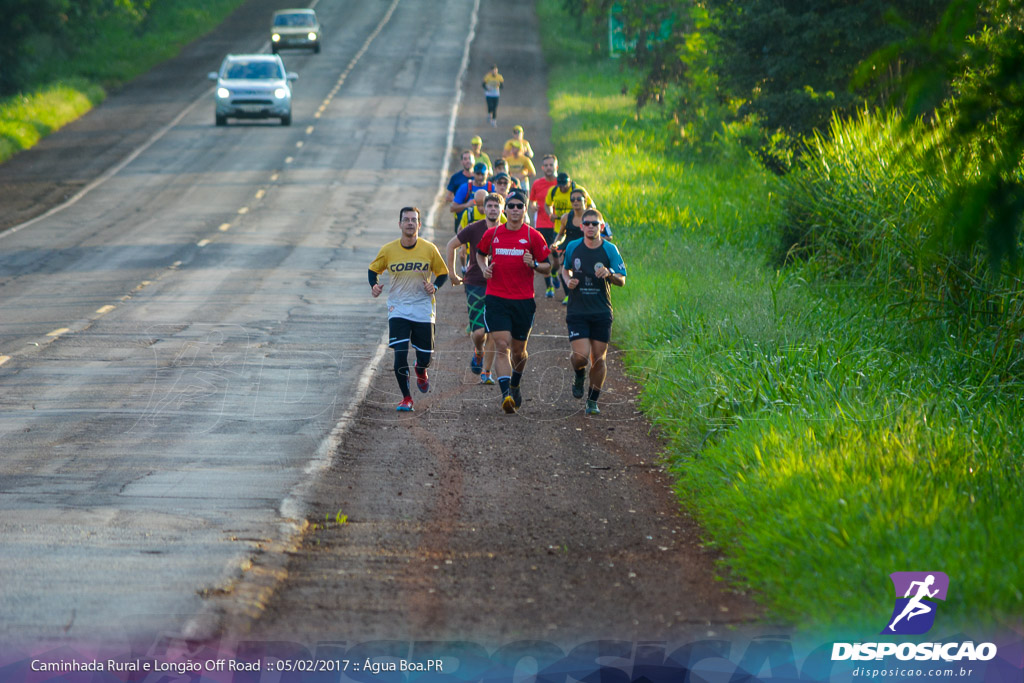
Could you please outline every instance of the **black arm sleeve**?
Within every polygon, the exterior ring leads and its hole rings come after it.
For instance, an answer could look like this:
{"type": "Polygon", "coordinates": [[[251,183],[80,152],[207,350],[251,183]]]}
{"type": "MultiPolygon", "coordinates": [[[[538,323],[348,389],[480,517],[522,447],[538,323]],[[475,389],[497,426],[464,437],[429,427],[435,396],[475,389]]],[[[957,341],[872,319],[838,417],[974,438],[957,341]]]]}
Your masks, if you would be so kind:
{"type": "Polygon", "coordinates": [[[435,279],[434,284],[435,288],[439,289],[447,282],[448,278],[448,274],[441,274],[435,279]]]}
{"type": "Polygon", "coordinates": [[[371,287],[379,283],[378,282],[379,274],[372,270],[373,269],[368,269],[368,280],[371,287]]]}

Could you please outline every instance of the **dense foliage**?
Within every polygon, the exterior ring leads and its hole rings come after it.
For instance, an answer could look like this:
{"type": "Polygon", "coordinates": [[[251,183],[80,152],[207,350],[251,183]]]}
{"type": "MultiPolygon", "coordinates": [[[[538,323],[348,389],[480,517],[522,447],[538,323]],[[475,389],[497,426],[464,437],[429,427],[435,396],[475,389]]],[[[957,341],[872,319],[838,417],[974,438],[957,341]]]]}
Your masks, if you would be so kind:
{"type": "Polygon", "coordinates": [[[88,45],[96,36],[102,24],[117,24],[137,33],[145,30],[153,0],[7,0],[0,30],[0,96],[9,95],[51,79],[69,74],[52,73],[53,65],[71,60],[78,54],[79,46],[88,45]]]}
{"type": "MultiPolygon", "coordinates": [[[[952,238],[938,228],[942,207],[963,182],[962,170],[983,168],[976,152],[949,157],[956,112],[903,124],[898,112],[865,111],[829,119],[828,126],[808,137],[800,163],[781,178],[765,171],[740,146],[736,128],[720,127],[713,154],[663,142],[673,116],[668,107],[650,107],[639,120],[631,114],[636,100],[621,93],[622,79],[646,77],[592,52],[593,33],[571,40],[561,31],[547,37],[553,136],[561,163],[589,188],[604,212],[617,225],[616,240],[629,266],[629,285],[615,292],[617,350],[642,387],[641,406],[667,439],[665,459],[675,473],[682,504],[701,521],[709,545],[721,551],[724,575],[760,599],[772,624],[788,620],[819,635],[838,628],[877,633],[879,614],[892,609],[889,567],[942,566],[959,588],[943,608],[944,634],[1018,621],[1024,607],[1024,566],[1019,561],[1019,528],[1024,522],[1024,400],[1024,288],[1008,274],[1001,280],[987,273],[980,249],[953,250],[952,238]],[[781,255],[776,251],[780,234],[789,240],[781,255]],[[928,156],[960,163],[930,164],[928,156]]],[[[946,77],[933,82],[938,103],[954,92],[966,95],[965,83],[946,77]]],[[[904,66],[928,55],[900,49],[904,66]]],[[[565,19],[548,17],[544,28],[565,19]]],[[[947,41],[950,54],[965,54],[947,41]]]]}

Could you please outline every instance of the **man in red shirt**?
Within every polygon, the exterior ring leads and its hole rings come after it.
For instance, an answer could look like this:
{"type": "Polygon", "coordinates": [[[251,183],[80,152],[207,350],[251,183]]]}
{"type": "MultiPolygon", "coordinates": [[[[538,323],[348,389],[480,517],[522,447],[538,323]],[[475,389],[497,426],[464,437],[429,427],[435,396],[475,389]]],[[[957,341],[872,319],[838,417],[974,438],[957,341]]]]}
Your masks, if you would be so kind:
{"type": "MultiPolygon", "coordinates": [[[[557,172],[558,166],[557,157],[553,154],[544,155],[541,165],[543,176],[534,181],[530,188],[530,213],[534,218],[534,225],[544,237],[549,247],[554,243],[556,232],[553,220],[546,210],[545,199],[550,188],[557,185],[557,172]]],[[[548,298],[553,298],[555,290],[559,285],[559,279],[556,272],[553,273],[545,278],[546,291],[544,295],[548,298]]]]}
{"type": "Polygon", "coordinates": [[[534,273],[549,275],[551,267],[549,260],[550,251],[543,236],[525,222],[527,197],[523,191],[515,190],[509,194],[505,206],[507,223],[490,228],[484,233],[477,245],[477,262],[487,282],[485,302],[485,322],[487,333],[495,341],[495,369],[502,392],[502,410],[507,413],[514,413],[521,406],[522,400],[520,385],[528,354],[526,349],[536,310],[534,298],[534,273]]]}

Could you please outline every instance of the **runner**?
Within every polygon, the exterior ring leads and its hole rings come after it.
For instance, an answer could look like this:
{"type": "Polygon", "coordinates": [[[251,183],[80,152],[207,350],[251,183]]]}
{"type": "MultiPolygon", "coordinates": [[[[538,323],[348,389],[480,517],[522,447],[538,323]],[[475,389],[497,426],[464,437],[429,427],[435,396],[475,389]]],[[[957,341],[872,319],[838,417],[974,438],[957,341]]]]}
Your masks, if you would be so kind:
{"type": "Polygon", "coordinates": [[[453,216],[454,226],[457,230],[459,216],[454,207],[454,199],[457,192],[460,187],[471,180],[474,176],[473,170],[475,163],[475,159],[471,150],[464,150],[461,154],[461,161],[462,169],[454,173],[450,178],[446,187],[447,201],[449,204],[449,209],[453,216]]]}
{"type": "Polygon", "coordinates": [[[521,188],[528,191],[531,176],[536,176],[536,170],[530,158],[523,154],[521,143],[517,141],[513,141],[513,154],[504,160],[507,162],[509,175],[518,180],[518,183],[521,188]]]}
{"type": "Polygon", "coordinates": [[[486,98],[488,115],[491,125],[496,127],[496,114],[499,102],[500,91],[503,86],[504,78],[499,74],[498,67],[495,63],[489,72],[484,76],[482,84],[486,98]]]}
{"type": "Polygon", "coordinates": [[[610,297],[610,285],[625,286],[626,268],[615,245],[602,239],[600,231],[603,218],[596,209],[586,209],[582,215],[583,238],[572,241],[566,246],[564,266],[562,273],[569,296],[566,319],[572,351],[571,360],[575,375],[570,389],[575,398],[583,398],[588,358],[590,362],[590,386],[585,408],[586,415],[599,415],[598,401],[606,374],[606,357],[613,319],[610,297]]]}
{"type": "Polygon", "coordinates": [[[531,145],[524,137],[524,130],[521,125],[517,125],[512,128],[513,133],[513,137],[509,139],[503,144],[502,157],[507,159],[513,155],[513,142],[519,142],[524,155],[528,157],[532,160],[535,156],[531,145]]]}
{"type": "Polygon", "coordinates": [[[513,190],[513,182],[510,176],[504,172],[498,172],[493,179],[495,193],[501,195],[503,199],[507,198],[509,192],[513,190]]]}
{"type": "Polygon", "coordinates": [[[488,155],[482,151],[482,138],[479,136],[474,136],[471,140],[470,151],[472,151],[476,161],[485,163],[488,169],[488,176],[493,172],[492,163],[488,155]]]}
{"type": "MultiPolygon", "coordinates": [[[[550,247],[555,240],[556,232],[553,221],[546,211],[545,202],[548,190],[558,184],[556,178],[558,163],[555,154],[547,154],[542,158],[541,167],[543,176],[534,181],[530,190],[530,213],[533,217],[533,224],[544,237],[550,247]]],[[[551,274],[545,277],[546,290],[544,295],[548,298],[553,298],[555,291],[559,286],[560,278],[557,277],[557,262],[551,274]]]]}
{"type": "Polygon", "coordinates": [[[463,215],[472,207],[476,190],[482,189],[488,192],[493,191],[493,184],[486,180],[487,174],[487,165],[482,162],[477,162],[473,167],[473,174],[471,179],[459,187],[452,200],[450,209],[456,214],[455,232],[459,230],[463,215]]]}
{"type": "Polygon", "coordinates": [[[557,182],[556,186],[551,188],[545,198],[545,208],[553,221],[557,221],[560,217],[571,209],[571,203],[570,199],[572,191],[577,188],[583,191],[585,199],[585,208],[592,207],[593,203],[585,188],[577,185],[567,173],[559,172],[556,177],[557,182]]]}
{"type": "Polygon", "coordinates": [[[510,176],[508,172],[508,162],[504,159],[498,159],[494,164],[494,174],[492,178],[495,182],[503,173],[509,180],[509,186],[511,190],[519,187],[519,183],[518,180],[510,176]]]}
{"type": "MultiPolygon", "coordinates": [[[[583,235],[581,224],[583,211],[586,207],[586,195],[583,189],[577,187],[571,191],[570,196],[571,209],[562,215],[559,220],[560,230],[557,238],[552,246],[554,267],[557,271],[563,264],[562,258],[567,244],[577,239],[581,239],[583,235]]],[[[562,301],[562,305],[567,305],[569,300],[568,291],[562,301]]]]}
{"type": "Polygon", "coordinates": [[[368,276],[372,296],[377,299],[385,287],[379,282],[379,275],[387,270],[392,274],[387,300],[389,321],[389,345],[394,349],[394,372],[403,398],[396,411],[413,411],[413,402],[409,388],[408,347],[411,342],[416,354],[415,370],[418,389],[425,394],[429,389],[428,369],[433,348],[436,305],[433,294],[446,282],[448,271],[435,245],[419,237],[420,211],[415,207],[403,207],[400,211],[401,238],[385,244],[369,267],[368,276]]]}
{"type": "Polygon", "coordinates": [[[478,242],[476,259],[487,282],[485,302],[485,321],[487,333],[494,338],[496,355],[495,368],[502,393],[502,409],[507,413],[513,413],[522,405],[521,382],[527,359],[527,345],[536,309],[533,280],[535,271],[547,276],[550,271],[549,250],[542,235],[524,222],[527,197],[521,190],[511,192],[506,203],[507,224],[489,228],[478,242]],[[492,258],[489,264],[486,259],[489,254],[492,258]]]}
{"type": "Polygon", "coordinates": [[[450,240],[446,246],[447,261],[450,267],[454,264],[455,251],[463,245],[468,245],[468,264],[464,278],[458,276],[456,270],[452,269],[451,281],[453,286],[464,284],[465,288],[471,335],[475,351],[470,365],[472,372],[481,374],[481,384],[494,384],[491,372],[494,356],[494,342],[492,336],[487,335],[484,318],[485,312],[485,299],[487,283],[476,257],[478,243],[487,230],[495,227],[505,220],[502,211],[504,204],[504,197],[492,192],[484,197],[484,219],[471,223],[450,240]]]}

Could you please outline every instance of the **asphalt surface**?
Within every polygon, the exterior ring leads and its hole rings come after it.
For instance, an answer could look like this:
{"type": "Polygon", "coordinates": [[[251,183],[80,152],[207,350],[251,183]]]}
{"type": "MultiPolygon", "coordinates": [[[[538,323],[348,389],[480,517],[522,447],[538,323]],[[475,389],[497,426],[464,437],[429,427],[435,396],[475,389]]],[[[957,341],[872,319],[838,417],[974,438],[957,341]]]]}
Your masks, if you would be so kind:
{"type": "Polygon", "coordinates": [[[466,42],[471,1],[401,2],[350,71],[345,70],[390,10],[392,1],[327,2],[317,9],[329,34],[321,54],[284,53],[287,69],[298,72],[292,127],[269,121],[214,127],[207,72],[215,70],[224,52],[256,51],[266,42],[271,3],[254,0],[184,56],[134,85],[5,168],[3,215],[28,196],[37,215],[61,189],[87,183],[161,128],[137,117],[156,108],[164,121],[186,114],[141,154],[70,207],[24,228],[0,233],[0,577],[0,638],[73,639],[119,636],[142,628],[202,634],[211,618],[204,596],[237,579],[256,550],[289,530],[282,503],[324,456],[331,432],[357,393],[357,381],[376,353],[385,322],[378,305],[366,296],[365,265],[394,233],[399,202],[429,206],[438,189],[457,74],[466,42]],[[47,181],[55,157],[66,171],[47,181]],[[450,20],[433,21],[436,10],[450,20]]]}
{"type": "MultiPolygon", "coordinates": [[[[477,133],[494,159],[515,122],[523,125],[539,157],[552,148],[543,64],[531,5],[482,0],[451,149],[447,137],[460,66],[474,20],[474,0],[335,2],[316,5],[328,34],[322,54],[284,53],[287,69],[298,72],[293,126],[259,121],[215,129],[206,76],[225,53],[260,49],[273,3],[251,0],[221,27],[40,146],[0,168],[0,216],[36,217],[112,169],[119,170],[71,206],[0,238],[0,639],[35,642],[235,636],[280,639],[473,638],[495,644],[522,637],[570,641],[587,637],[701,638],[752,623],[758,613],[746,596],[725,591],[696,525],[680,509],[657,459],[662,443],[634,407],[635,393],[614,351],[602,418],[588,420],[567,393],[567,345],[559,303],[540,299],[522,413],[501,416],[496,395],[469,374],[463,290],[447,287],[438,297],[438,351],[429,395],[418,397],[414,416],[395,418],[396,389],[381,342],[386,318],[383,301],[368,297],[364,270],[381,244],[396,237],[398,206],[433,207],[442,168],[477,133]],[[487,125],[479,78],[497,60],[506,78],[496,129],[487,125]]],[[[450,234],[450,216],[441,210],[435,240],[442,246],[450,234]]]]}

